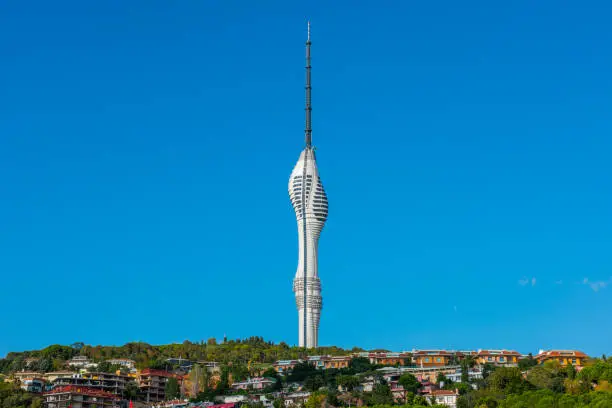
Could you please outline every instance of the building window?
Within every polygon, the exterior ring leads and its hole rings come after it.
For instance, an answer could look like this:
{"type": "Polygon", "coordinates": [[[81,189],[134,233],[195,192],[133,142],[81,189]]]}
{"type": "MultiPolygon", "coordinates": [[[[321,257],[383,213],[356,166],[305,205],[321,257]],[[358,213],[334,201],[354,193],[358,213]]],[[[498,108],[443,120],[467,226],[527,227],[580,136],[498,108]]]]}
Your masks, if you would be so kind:
{"type": "Polygon", "coordinates": [[[425,362],[429,362],[429,358],[427,358],[429,357],[425,358],[425,362]]]}
{"type": "Polygon", "coordinates": [[[436,361],[439,362],[442,360],[438,357],[437,359],[436,357],[436,361]]]}

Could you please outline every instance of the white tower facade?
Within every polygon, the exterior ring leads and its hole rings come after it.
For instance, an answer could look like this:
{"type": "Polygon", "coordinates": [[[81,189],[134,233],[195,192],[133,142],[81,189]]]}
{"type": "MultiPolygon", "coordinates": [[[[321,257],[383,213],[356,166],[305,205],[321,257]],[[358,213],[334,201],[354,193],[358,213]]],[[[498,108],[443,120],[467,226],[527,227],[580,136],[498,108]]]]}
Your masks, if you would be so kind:
{"type": "Polygon", "coordinates": [[[311,114],[310,51],[310,23],[308,29],[308,39],[306,43],[306,120],[305,137],[306,145],[300,156],[298,161],[291,174],[289,182],[289,195],[297,218],[299,251],[297,271],[293,283],[293,290],[295,294],[299,325],[298,331],[300,347],[313,348],[318,346],[319,323],[322,306],[321,287],[318,271],[318,245],[319,237],[328,215],[328,200],[319,176],[314,149],[312,145],[311,114]]]}

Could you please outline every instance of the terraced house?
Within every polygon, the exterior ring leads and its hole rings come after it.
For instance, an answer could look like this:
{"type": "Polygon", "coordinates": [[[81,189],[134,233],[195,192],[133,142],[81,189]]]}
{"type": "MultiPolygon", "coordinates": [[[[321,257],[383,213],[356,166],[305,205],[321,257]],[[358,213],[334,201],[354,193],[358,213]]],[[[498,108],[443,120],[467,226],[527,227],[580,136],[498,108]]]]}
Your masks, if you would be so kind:
{"type": "Polygon", "coordinates": [[[444,366],[449,365],[453,357],[453,353],[445,350],[413,350],[412,357],[416,365],[421,367],[444,366]]]}
{"type": "Polygon", "coordinates": [[[563,366],[572,365],[577,367],[581,367],[584,363],[588,357],[586,354],[580,351],[572,350],[540,350],[539,354],[535,357],[539,364],[543,364],[547,361],[557,361],[563,366]]]}
{"type": "Polygon", "coordinates": [[[492,364],[498,366],[508,366],[513,367],[518,366],[518,362],[522,355],[516,351],[510,350],[478,350],[476,360],[479,365],[483,365],[487,363],[492,364]]]}

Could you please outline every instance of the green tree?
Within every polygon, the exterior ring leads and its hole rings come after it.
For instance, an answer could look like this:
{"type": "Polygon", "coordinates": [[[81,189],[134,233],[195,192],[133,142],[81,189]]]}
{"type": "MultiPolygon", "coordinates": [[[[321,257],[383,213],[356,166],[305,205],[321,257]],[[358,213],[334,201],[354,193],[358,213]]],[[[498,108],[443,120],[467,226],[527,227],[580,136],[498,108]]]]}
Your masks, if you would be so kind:
{"type": "Polygon", "coordinates": [[[45,357],[38,360],[37,368],[38,371],[45,373],[49,372],[49,371],[53,370],[53,361],[50,357],[45,357]]]}
{"type": "Polygon", "coordinates": [[[310,396],[305,403],[305,408],[322,408],[325,402],[327,397],[324,393],[314,392],[310,396]]]}
{"type": "Polygon", "coordinates": [[[353,389],[359,385],[359,381],[358,378],[352,375],[338,375],[335,380],[336,380],[336,384],[337,386],[342,388],[343,390],[351,392],[353,389]]]}
{"type": "Polygon", "coordinates": [[[404,373],[399,377],[398,383],[403,387],[405,391],[413,394],[417,394],[422,385],[414,375],[409,373],[404,373]]]}
{"type": "Polygon", "coordinates": [[[124,368],[120,365],[114,364],[112,364],[106,361],[104,361],[100,363],[99,362],[96,371],[104,373],[114,373],[124,368]]]}
{"type": "Polygon", "coordinates": [[[444,387],[453,385],[453,381],[448,378],[442,373],[438,373],[436,382],[438,383],[436,384],[443,384],[444,386],[444,387]]]}
{"type": "Polygon", "coordinates": [[[135,381],[128,381],[126,384],[124,394],[124,398],[130,400],[136,400],[138,396],[139,390],[139,388],[135,381]]]}
{"type": "Polygon", "coordinates": [[[568,378],[572,380],[576,378],[576,370],[575,368],[572,364],[568,364],[565,369],[565,374],[567,377],[568,378]]]}
{"type": "Polygon", "coordinates": [[[169,377],[167,382],[165,386],[165,391],[166,399],[170,400],[178,398],[180,395],[180,388],[177,379],[173,377],[169,377]]]}
{"type": "Polygon", "coordinates": [[[308,376],[304,382],[304,387],[308,390],[312,392],[319,390],[319,389],[325,385],[325,381],[321,375],[316,375],[312,376],[308,376]]]}
{"type": "Polygon", "coordinates": [[[362,373],[366,372],[371,371],[374,367],[370,362],[368,358],[364,357],[356,357],[358,358],[353,358],[349,363],[349,368],[350,368],[356,373],[362,373]]]}
{"type": "Polygon", "coordinates": [[[308,377],[317,375],[319,373],[313,365],[306,362],[303,362],[296,365],[288,376],[287,379],[288,382],[298,382],[305,381],[308,377]]]}
{"type": "Polygon", "coordinates": [[[371,394],[370,399],[370,405],[392,405],[394,402],[393,396],[391,390],[389,386],[385,384],[376,384],[371,394]]]}
{"type": "Polygon", "coordinates": [[[485,380],[489,388],[493,391],[501,392],[509,394],[513,394],[520,393],[530,388],[529,386],[523,378],[520,370],[516,367],[499,367],[485,380]]]}
{"type": "Polygon", "coordinates": [[[488,376],[492,374],[496,369],[496,368],[493,364],[489,363],[485,363],[482,368],[482,373],[483,379],[485,379],[486,380],[488,376]]]}
{"type": "Polygon", "coordinates": [[[541,389],[547,389],[556,392],[564,392],[564,377],[561,372],[546,366],[535,366],[527,373],[527,381],[536,388],[541,389]]]}
{"type": "Polygon", "coordinates": [[[521,371],[525,371],[537,365],[537,360],[534,359],[531,353],[529,353],[527,357],[522,359],[519,359],[518,364],[518,366],[521,371]]]}

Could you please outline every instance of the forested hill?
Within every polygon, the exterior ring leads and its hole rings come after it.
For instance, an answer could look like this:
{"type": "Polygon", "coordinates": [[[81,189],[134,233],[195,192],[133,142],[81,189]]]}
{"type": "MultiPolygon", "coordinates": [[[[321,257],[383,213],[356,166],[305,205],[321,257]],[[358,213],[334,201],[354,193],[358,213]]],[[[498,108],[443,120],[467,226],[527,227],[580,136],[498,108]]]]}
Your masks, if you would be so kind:
{"type": "Polygon", "coordinates": [[[242,340],[230,340],[219,343],[213,338],[199,342],[185,341],[179,344],[153,345],[141,342],[128,343],[122,346],[94,346],[81,343],[75,343],[71,345],[54,345],[38,350],[8,353],[6,358],[0,360],[0,371],[5,373],[11,371],[17,371],[26,368],[28,358],[36,358],[39,371],[49,371],[59,369],[64,366],[64,362],[77,355],[84,355],[95,361],[99,361],[115,358],[126,358],[134,360],[139,368],[163,366],[167,358],[181,358],[197,361],[214,361],[222,363],[258,364],[265,363],[272,363],[277,360],[302,358],[308,355],[342,355],[352,352],[364,351],[358,347],[348,350],[337,347],[322,347],[315,349],[308,349],[290,346],[283,342],[276,344],[255,336],[242,340]]]}

